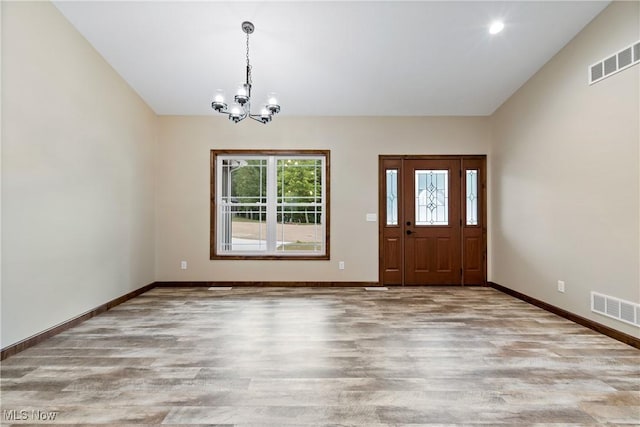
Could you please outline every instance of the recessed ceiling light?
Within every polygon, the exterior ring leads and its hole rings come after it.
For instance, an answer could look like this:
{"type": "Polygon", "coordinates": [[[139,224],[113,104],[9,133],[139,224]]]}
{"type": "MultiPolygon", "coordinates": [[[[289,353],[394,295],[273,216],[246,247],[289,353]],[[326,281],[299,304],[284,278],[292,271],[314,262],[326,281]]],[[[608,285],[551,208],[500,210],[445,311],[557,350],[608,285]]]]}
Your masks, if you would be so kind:
{"type": "Polygon", "coordinates": [[[490,25],[489,29],[489,33],[492,34],[496,34],[500,32],[504,29],[504,23],[501,21],[495,21],[490,25]]]}

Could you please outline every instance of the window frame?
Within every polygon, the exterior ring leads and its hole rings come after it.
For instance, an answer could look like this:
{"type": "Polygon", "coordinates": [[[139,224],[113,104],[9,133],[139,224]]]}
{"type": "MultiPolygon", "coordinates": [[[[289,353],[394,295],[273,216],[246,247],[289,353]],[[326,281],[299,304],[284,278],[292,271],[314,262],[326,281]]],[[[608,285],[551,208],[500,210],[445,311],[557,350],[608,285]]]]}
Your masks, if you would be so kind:
{"type": "MultiPolygon", "coordinates": [[[[262,150],[242,149],[240,150],[210,150],[210,157],[210,260],[330,260],[330,150],[262,150]],[[289,156],[294,157],[298,156],[303,157],[324,157],[323,219],[324,225],[324,253],[313,254],[301,252],[290,254],[281,254],[268,252],[264,254],[256,253],[223,253],[218,251],[218,230],[217,181],[217,165],[220,156],[257,157],[266,157],[270,156],[285,157],[289,156]]],[[[272,203],[277,203],[277,195],[275,195],[272,203]]]]}

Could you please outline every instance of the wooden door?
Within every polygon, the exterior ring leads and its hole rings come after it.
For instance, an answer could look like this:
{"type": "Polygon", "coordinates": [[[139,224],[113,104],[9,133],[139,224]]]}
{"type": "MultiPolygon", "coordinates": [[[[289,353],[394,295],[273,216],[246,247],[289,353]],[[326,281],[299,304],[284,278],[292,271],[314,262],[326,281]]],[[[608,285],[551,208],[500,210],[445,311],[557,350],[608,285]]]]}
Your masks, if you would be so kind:
{"type": "Polygon", "coordinates": [[[404,181],[405,240],[404,245],[405,274],[404,285],[448,284],[453,285],[462,284],[460,248],[460,160],[424,160],[405,160],[403,165],[404,181]]]}
{"type": "Polygon", "coordinates": [[[484,225],[485,209],[484,156],[443,156],[433,157],[399,156],[380,156],[380,282],[390,285],[443,285],[486,284],[486,231],[484,225]]]}

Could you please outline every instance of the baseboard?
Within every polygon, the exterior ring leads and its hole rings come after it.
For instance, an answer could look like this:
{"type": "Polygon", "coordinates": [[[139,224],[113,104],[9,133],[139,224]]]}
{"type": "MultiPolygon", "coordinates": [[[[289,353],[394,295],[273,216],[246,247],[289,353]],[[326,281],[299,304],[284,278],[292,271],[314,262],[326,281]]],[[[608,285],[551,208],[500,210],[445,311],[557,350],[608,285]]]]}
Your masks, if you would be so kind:
{"type": "MultiPolygon", "coordinates": [[[[360,281],[340,282],[322,281],[318,282],[304,281],[158,281],[153,284],[157,287],[257,287],[364,287],[387,286],[398,288],[410,288],[412,287],[419,288],[427,287],[435,285],[384,285],[379,282],[370,282],[360,281]]],[[[438,285],[436,286],[455,287],[486,287],[486,284],[472,284],[468,285],[438,285]]]]}
{"type": "Polygon", "coordinates": [[[640,349],[640,339],[633,336],[570,312],[558,307],[503,286],[493,282],[488,282],[489,285],[495,289],[550,312],[593,330],[607,336],[631,346],[640,349]]]}
{"type": "Polygon", "coordinates": [[[153,284],[157,287],[214,287],[218,286],[223,287],[297,287],[363,287],[380,286],[379,282],[330,282],[290,281],[158,281],[153,284]]]}
{"type": "Polygon", "coordinates": [[[156,284],[152,283],[121,296],[73,318],[50,328],[16,343],[8,346],[0,350],[0,360],[4,360],[8,357],[25,350],[43,341],[75,326],[106,311],[140,295],[154,288],[156,284]]]}

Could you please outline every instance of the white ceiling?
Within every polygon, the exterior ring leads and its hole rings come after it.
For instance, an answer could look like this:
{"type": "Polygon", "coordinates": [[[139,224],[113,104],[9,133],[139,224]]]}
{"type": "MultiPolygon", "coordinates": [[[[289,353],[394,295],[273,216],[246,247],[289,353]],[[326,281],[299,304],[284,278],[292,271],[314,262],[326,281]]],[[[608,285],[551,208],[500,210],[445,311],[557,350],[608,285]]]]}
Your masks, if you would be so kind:
{"type": "Polygon", "coordinates": [[[283,115],[342,116],[490,115],[608,4],[602,1],[484,2],[317,1],[275,2],[218,1],[214,2],[161,1],[55,1],[55,5],[127,82],[132,86],[158,115],[215,115],[210,106],[215,89],[223,89],[231,96],[244,79],[245,36],[240,27],[242,21],[251,20],[257,29],[250,39],[254,105],[264,102],[268,92],[277,92],[283,115]],[[488,32],[488,25],[495,19],[505,20],[505,31],[493,37],[488,32]]]}

